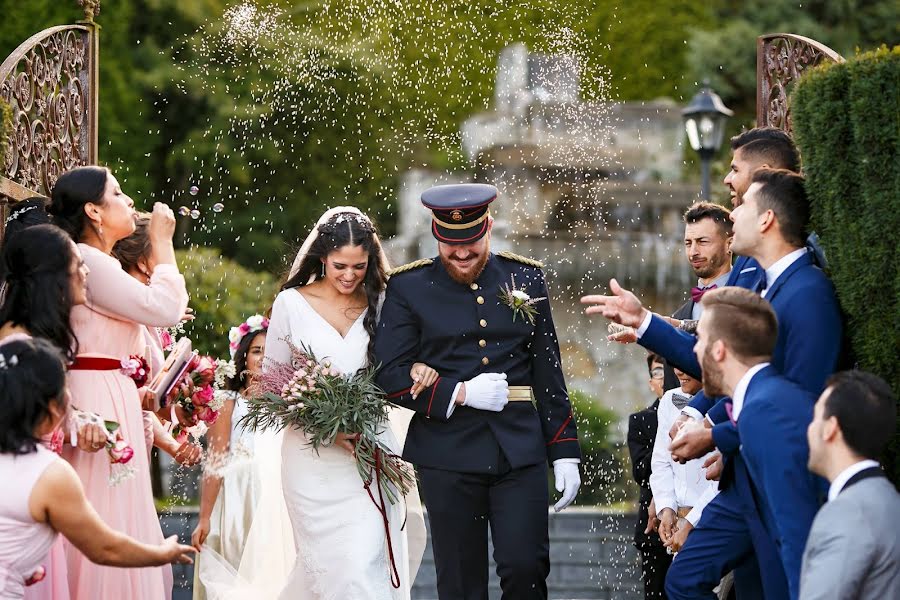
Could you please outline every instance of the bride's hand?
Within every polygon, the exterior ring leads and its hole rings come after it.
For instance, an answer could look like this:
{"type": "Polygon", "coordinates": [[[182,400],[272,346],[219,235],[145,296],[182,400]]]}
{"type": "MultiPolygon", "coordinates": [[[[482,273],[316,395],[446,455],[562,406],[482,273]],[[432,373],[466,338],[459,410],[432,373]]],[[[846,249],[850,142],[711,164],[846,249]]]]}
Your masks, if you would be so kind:
{"type": "Polygon", "coordinates": [[[413,383],[410,392],[414,400],[420,392],[434,384],[437,380],[439,376],[436,370],[423,363],[413,363],[410,373],[413,383]]]}
{"type": "Polygon", "coordinates": [[[201,547],[205,542],[210,530],[210,522],[208,518],[207,519],[201,518],[191,536],[191,545],[195,548],[197,552],[201,552],[201,547]]]}
{"type": "Polygon", "coordinates": [[[334,445],[339,446],[347,450],[351,455],[355,455],[355,450],[356,444],[360,438],[360,434],[348,434],[340,431],[335,438],[334,445]]]}

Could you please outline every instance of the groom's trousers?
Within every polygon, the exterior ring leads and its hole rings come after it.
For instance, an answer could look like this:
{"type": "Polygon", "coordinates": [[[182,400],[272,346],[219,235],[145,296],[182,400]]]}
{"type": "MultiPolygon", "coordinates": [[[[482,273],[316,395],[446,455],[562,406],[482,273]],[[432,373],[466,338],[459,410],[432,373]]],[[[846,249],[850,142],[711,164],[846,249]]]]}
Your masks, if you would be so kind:
{"type": "Polygon", "coordinates": [[[498,475],[463,473],[420,467],[418,471],[430,525],[432,546],[436,565],[438,594],[441,600],[488,600],[489,563],[488,558],[488,525],[494,548],[494,557],[504,600],[545,600],[547,596],[546,578],[549,573],[548,508],[547,463],[511,469],[505,459],[501,459],[501,469],[498,475]]]}

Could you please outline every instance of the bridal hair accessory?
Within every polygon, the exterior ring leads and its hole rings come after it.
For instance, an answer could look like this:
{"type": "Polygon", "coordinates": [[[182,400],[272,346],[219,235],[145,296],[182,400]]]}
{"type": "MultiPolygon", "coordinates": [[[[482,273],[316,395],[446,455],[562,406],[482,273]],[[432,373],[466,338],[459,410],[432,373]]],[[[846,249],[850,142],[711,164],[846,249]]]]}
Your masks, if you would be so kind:
{"type": "Polygon", "coordinates": [[[354,221],[366,232],[370,233],[374,232],[374,226],[367,216],[361,213],[347,211],[337,213],[330,219],[324,223],[318,225],[319,232],[329,235],[333,234],[339,225],[345,222],[354,221]]]}
{"type": "Polygon", "coordinates": [[[38,208],[35,204],[15,211],[5,220],[5,224],[9,224],[12,221],[23,215],[31,210],[38,208]]]}
{"type": "Polygon", "coordinates": [[[241,340],[248,334],[268,329],[269,325],[269,319],[259,314],[255,314],[237,327],[232,327],[229,331],[229,347],[231,358],[234,359],[236,352],[241,340]]]}
{"type": "Polygon", "coordinates": [[[0,370],[7,370],[9,366],[16,366],[18,363],[18,359],[17,355],[12,355],[8,358],[0,351],[0,370]]]}
{"type": "MultiPolygon", "coordinates": [[[[287,278],[293,278],[298,272],[312,245],[317,239],[320,232],[329,235],[333,233],[335,224],[338,218],[342,218],[341,223],[352,217],[365,228],[367,223],[373,233],[374,227],[370,219],[357,208],[350,206],[339,206],[328,210],[319,218],[316,224],[312,229],[295,257],[287,278]]],[[[390,270],[389,262],[383,248],[379,248],[379,260],[385,273],[390,270]]],[[[315,271],[305,283],[306,284],[312,283],[315,279],[315,271]]]]}

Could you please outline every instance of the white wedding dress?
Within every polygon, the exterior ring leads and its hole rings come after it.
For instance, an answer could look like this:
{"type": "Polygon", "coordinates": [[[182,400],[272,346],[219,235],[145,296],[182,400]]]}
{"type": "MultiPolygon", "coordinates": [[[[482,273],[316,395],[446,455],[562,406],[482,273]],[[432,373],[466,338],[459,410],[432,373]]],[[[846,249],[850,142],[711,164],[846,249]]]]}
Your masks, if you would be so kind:
{"type": "MultiPolygon", "coordinates": [[[[353,459],[343,448],[321,447],[318,454],[309,447],[302,431],[290,429],[278,433],[258,432],[254,438],[254,460],[260,475],[260,497],[238,569],[211,548],[203,548],[199,575],[211,600],[407,600],[425,548],[426,534],[420,499],[416,488],[398,505],[387,504],[394,563],[400,582],[399,588],[392,587],[392,573],[383,519],[362,484],[353,459]]],[[[290,363],[291,352],[286,340],[311,349],[318,359],[328,358],[341,373],[352,374],[365,364],[369,338],[363,324],[364,312],[344,338],[319,315],[295,288],[281,292],[274,302],[266,343],[266,362],[290,363]]],[[[391,408],[390,426],[380,438],[399,455],[411,412],[405,409],[391,408]]]]}
{"type": "MultiPolygon", "coordinates": [[[[409,551],[406,532],[400,529],[406,517],[406,507],[403,502],[393,505],[386,501],[391,545],[390,552],[382,515],[363,486],[354,460],[345,449],[333,446],[312,450],[302,430],[290,429],[284,432],[281,474],[285,500],[292,525],[297,552],[296,562],[280,597],[292,600],[409,600],[411,587],[409,551]],[[392,585],[394,567],[399,578],[399,589],[392,585]]],[[[364,327],[365,311],[356,321],[344,337],[316,312],[296,288],[280,292],[273,306],[266,346],[266,361],[291,362],[291,351],[286,340],[298,347],[302,344],[320,360],[328,359],[341,373],[352,374],[366,365],[369,337],[364,327]]],[[[394,453],[400,454],[401,449],[391,429],[387,428],[379,436],[394,453]]],[[[417,497],[408,500],[419,503],[417,497]]]]}

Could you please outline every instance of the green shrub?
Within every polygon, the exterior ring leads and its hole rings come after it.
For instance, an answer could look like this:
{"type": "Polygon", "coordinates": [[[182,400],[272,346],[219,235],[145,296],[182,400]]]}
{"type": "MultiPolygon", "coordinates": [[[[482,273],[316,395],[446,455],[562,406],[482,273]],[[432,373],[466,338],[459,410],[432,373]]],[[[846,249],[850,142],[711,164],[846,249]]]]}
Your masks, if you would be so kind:
{"type": "MultiPolygon", "coordinates": [[[[900,350],[900,272],[898,268],[896,247],[900,228],[900,155],[900,46],[890,49],[883,47],[839,64],[828,64],[812,70],[798,82],[792,96],[792,114],[795,137],[801,151],[812,208],[812,227],[819,235],[828,258],[830,274],[847,319],[847,330],[854,359],[860,368],[877,374],[890,383],[895,392],[900,393],[900,370],[895,366],[900,350]]],[[[900,440],[896,434],[883,464],[896,485],[900,484],[900,440]]]]}
{"type": "Polygon", "coordinates": [[[192,341],[195,349],[218,358],[227,358],[229,354],[227,334],[229,329],[240,324],[248,317],[256,313],[266,314],[270,308],[276,294],[276,282],[269,273],[255,273],[220,255],[219,251],[213,248],[193,247],[177,251],[179,267],[185,276],[191,306],[195,311],[196,319],[185,326],[185,333],[192,341]]]}
{"type": "MultiPolygon", "coordinates": [[[[614,411],[601,405],[597,399],[581,391],[573,390],[569,394],[577,424],[582,457],[581,472],[582,484],[577,497],[577,504],[582,506],[593,505],[607,505],[620,502],[628,497],[626,470],[626,449],[620,444],[616,444],[611,435],[611,429],[620,419],[614,411]]],[[[551,498],[556,492],[551,486],[551,498]]]]}

